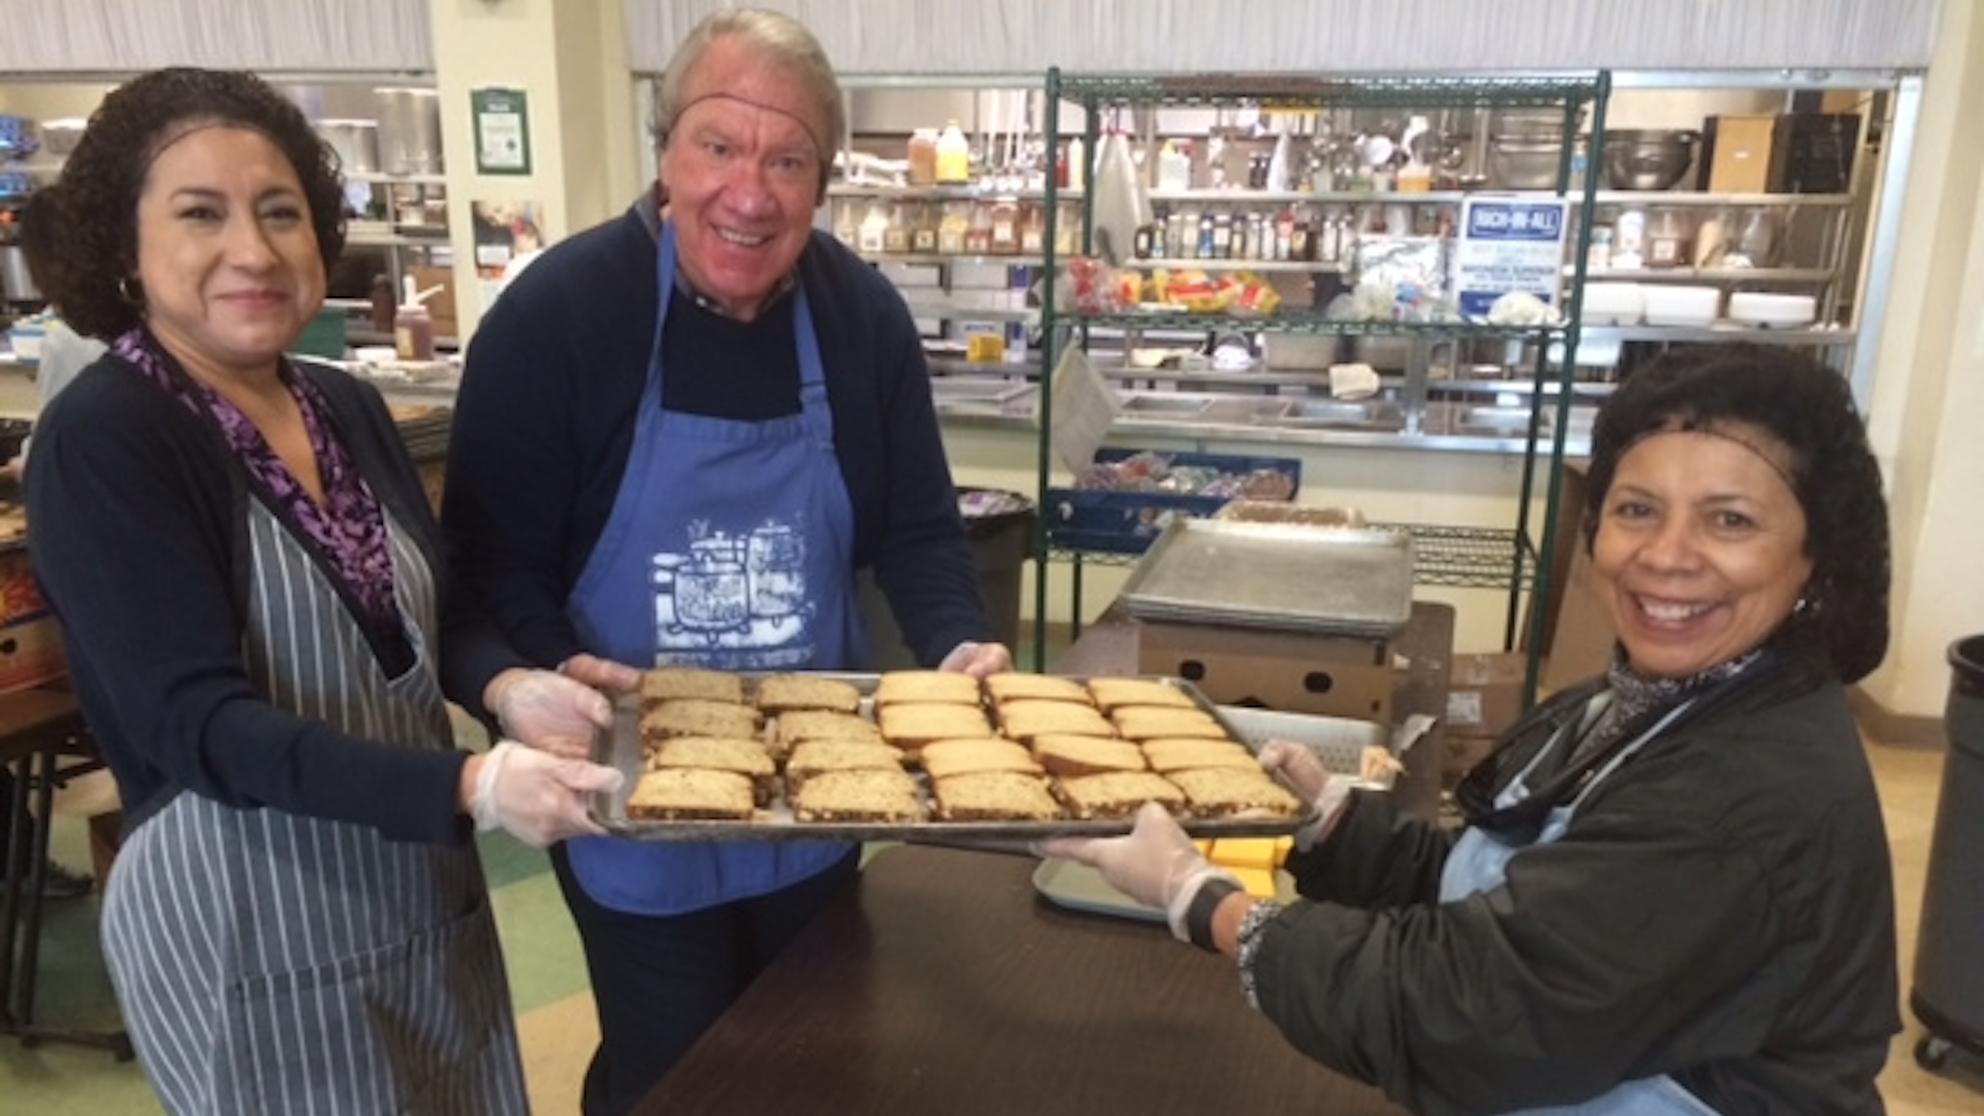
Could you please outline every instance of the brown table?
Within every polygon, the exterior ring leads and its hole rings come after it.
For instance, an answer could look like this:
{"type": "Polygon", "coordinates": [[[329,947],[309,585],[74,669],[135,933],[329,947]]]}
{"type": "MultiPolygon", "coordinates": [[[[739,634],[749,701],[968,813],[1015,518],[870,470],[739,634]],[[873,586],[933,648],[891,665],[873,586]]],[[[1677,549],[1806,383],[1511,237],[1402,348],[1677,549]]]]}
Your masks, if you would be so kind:
{"type": "Polygon", "coordinates": [[[11,800],[0,803],[0,825],[8,827],[7,853],[0,867],[0,1034],[17,1035],[30,1048],[42,1042],[64,1042],[108,1049],[121,1061],[132,1057],[130,1042],[122,1030],[102,1033],[39,1025],[35,1019],[35,997],[44,885],[55,787],[68,779],[100,768],[74,696],[61,682],[0,695],[0,764],[11,768],[14,779],[11,800]]]}
{"type": "Polygon", "coordinates": [[[1240,997],[1233,962],[1178,943],[1157,925],[1061,910],[1038,898],[1031,885],[1032,858],[965,850],[902,846],[878,853],[854,890],[828,906],[635,1110],[639,1113],[1122,1113],[1126,1114],[1309,1111],[1355,1116],[1399,1113],[1375,1090],[1322,1068],[1295,1050],[1240,997]]]}

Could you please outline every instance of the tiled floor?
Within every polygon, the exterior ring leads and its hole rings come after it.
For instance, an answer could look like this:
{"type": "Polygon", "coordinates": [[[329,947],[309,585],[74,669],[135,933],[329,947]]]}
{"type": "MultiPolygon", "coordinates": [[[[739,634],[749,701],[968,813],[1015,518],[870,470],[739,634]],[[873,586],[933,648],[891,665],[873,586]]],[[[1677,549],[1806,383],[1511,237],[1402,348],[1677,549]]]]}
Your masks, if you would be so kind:
{"type": "MultiPolygon", "coordinates": [[[[597,1034],[579,944],[544,857],[505,839],[486,839],[481,846],[495,896],[534,1110],[541,1114],[576,1113],[579,1082],[597,1034]]],[[[0,1113],[55,1116],[158,1112],[140,1072],[131,1064],[119,1065],[97,1052],[55,1046],[28,1051],[10,1042],[0,1042],[0,1113]]],[[[1943,758],[1939,750],[1869,746],[1893,846],[1904,989],[1909,985],[1922,888],[1943,758]]],[[[43,954],[41,1011],[45,1020],[80,1025],[115,1023],[115,1011],[95,943],[95,905],[72,902],[53,907],[43,954]]],[[[1906,1031],[1896,1038],[1882,1087],[1893,1116],[1975,1116],[1984,1111],[1984,1067],[1954,1054],[1944,1075],[1930,1075],[1917,1067],[1911,1053],[1921,1028],[1909,1017],[1906,1031]]],[[[68,864],[84,863],[82,826],[75,816],[58,818],[56,852],[68,864]]],[[[85,788],[64,798],[67,807],[82,811],[102,788],[85,788]]]]}

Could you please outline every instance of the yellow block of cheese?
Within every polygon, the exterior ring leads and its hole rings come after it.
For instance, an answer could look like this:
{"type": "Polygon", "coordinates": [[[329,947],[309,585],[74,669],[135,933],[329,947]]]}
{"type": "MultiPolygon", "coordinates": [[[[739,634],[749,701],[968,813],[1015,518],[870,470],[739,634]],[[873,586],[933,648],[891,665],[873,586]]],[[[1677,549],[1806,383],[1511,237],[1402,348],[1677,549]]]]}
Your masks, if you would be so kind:
{"type": "Polygon", "coordinates": [[[1275,876],[1272,869],[1241,867],[1229,868],[1248,895],[1258,899],[1272,899],[1276,897],[1277,891],[1275,876]]]}
{"type": "Polygon", "coordinates": [[[1281,864],[1292,845],[1292,838],[1285,837],[1225,838],[1216,840],[1210,853],[1206,854],[1213,862],[1224,866],[1254,868],[1271,870],[1281,864]]]}

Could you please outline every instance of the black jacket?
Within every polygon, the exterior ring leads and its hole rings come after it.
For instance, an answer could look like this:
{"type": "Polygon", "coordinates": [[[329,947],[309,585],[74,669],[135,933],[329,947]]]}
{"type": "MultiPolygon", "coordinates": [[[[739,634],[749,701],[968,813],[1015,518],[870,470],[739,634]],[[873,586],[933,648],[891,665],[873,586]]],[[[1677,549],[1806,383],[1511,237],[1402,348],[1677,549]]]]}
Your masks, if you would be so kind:
{"type": "MultiPolygon", "coordinates": [[[[1298,1047],[1326,1065],[1380,1086],[1394,1099],[1423,1114],[1489,1113],[1589,1099],[1622,1081],[1666,1073],[1720,1113],[1881,1113],[1874,1083],[1899,1024],[1890,862],[1878,800],[1842,687],[1796,656],[1773,657],[1716,700],[1705,702],[1597,785],[1558,842],[1525,849],[1510,861],[1504,886],[1454,903],[1437,903],[1439,876],[1454,835],[1396,813],[1387,797],[1359,793],[1330,840],[1289,864],[1307,898],[1266,927],[1254,966],[1261,1008],[1298,1047]]],[[[1512,731],[1477,781],[1498,791],[1594,689],[1587,686],[1538,710],[1512,731]]]]}
{"type": "MultiPolygon", "coordinates": [[[[184,789],[243,808],[263,807],[372,826],[391,839],[465,842],[471,829],[456,807],[463,753],[364,740],[273,705],[250,685],[240,655],[249,580],[246,473],[214,429],[120,359],[109,355],[82,372],[40,418],[26,481],[32,559],[38,580],[64,631],[71,675],[84,715],[118,781],[127,827],[135,826],[184,789]]],[[[329,420],[376,496],[408,531],[433,567],[443,618],[440,677],[448,696],[475,710],[486,681],[505,666],[521,665],[447,588],[439,532],[403,444],[378,393],[338,370],[297,362],[329,404],[329,420]]]]}

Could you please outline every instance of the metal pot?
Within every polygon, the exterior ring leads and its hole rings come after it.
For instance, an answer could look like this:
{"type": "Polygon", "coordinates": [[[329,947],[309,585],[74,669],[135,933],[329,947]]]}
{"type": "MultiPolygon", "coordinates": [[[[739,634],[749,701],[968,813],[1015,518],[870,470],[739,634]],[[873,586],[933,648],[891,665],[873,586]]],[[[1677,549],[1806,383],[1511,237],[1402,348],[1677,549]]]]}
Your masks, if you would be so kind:
{"type": "Polygon", "coordinates": [[[384,171],[393,174],[439,174],[443,171],[438,93],[433,89],[411,88],[383,88],[376,91],[379,106],[380,146],[384,171]]]}
{"type": "Polygon", "coordinates": [[[338,155],[343,171],[347,173],[376,173],[379,169],[379,125],[377,121],[362,119],[324,119],[313,124],[317,133],[338,155]]]}
{"type": "MultiPolygon", "coordinates": [[[[1527,136],[1497,135],[1491,141],[1489,149],[1489,175],[1495,186],[1507,189],[1543,190],[1556,189],[1562,144],[1561,137],[1544,138],[1527,136]]],[[[1577,140],[1573,156],[1571,187],[1581,186],[1582,177],[1579,172],[1585,162],[1587,143],[1581,135],[1577,140]]]]}
{"type": "Polygon", "coordinates": [[[0,244],[0,296],[9,302],[32,302],[42,300],[43,296],[33,279],[28,267],[25,249],[18,244],[0,244]]]}
{"type": "Polygon", "coordinates": [[[1609,185],[1614,189],[1638,191],[1664,191],[1678,183],[1693,163],[1699,134],[1692,130],[1607,130],[1605,137],[1604,158],[1609,185]]]}

